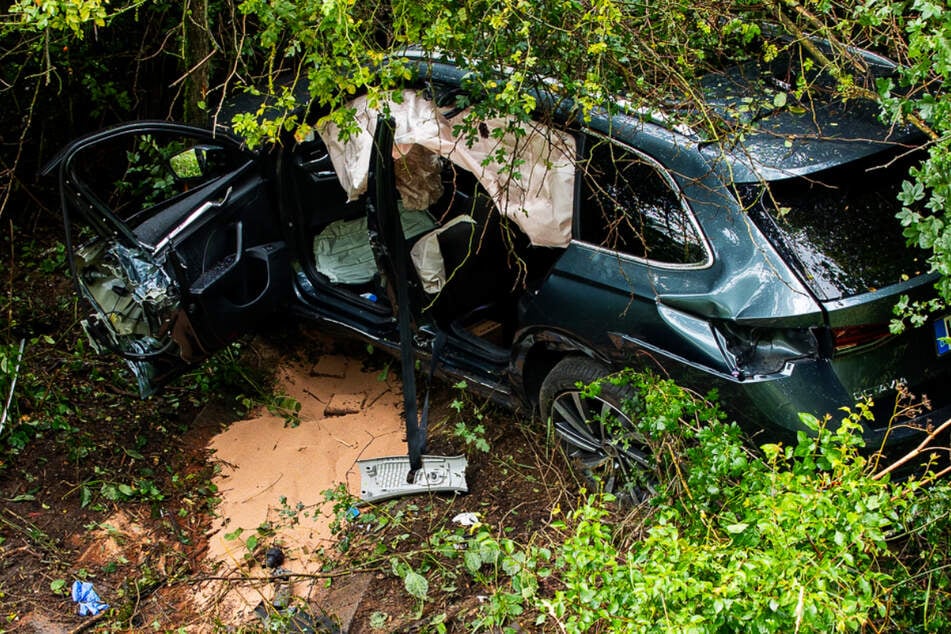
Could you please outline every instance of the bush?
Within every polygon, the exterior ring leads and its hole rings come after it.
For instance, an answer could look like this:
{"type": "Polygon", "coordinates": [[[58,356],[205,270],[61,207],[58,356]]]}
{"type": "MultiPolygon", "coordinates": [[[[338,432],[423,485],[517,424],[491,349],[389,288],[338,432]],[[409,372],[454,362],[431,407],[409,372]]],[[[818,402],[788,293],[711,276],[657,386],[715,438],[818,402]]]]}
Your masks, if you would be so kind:
{"type": "MultiPolygon", "coordinates": [[[[496,596],[514,597],[537,612],[537,625],[563,632],[784,632],[881,630],[904,631],[946,631],[951,603],[947,562],[951,489],[943,482],[926,488],[914,479],[902,482],[872,477],[871,466],[862,453],[861,422],[871,416],[865,405],[846,412],[840,422],[802,415],[812,434],[800,433],[795,446],[764,445],[757,454],[747,449],[736,423],[725,423],[710,400],[700,399],[670,382],[632,372],[612,379],[635,386],[644,404],[637,432],[649,438],[665,485],[648,505],[625,515],[608,495],[590,494],[578,508],[553,525],[550,550],[535,545],[518,548],[508,539],[494,539],[486,526],[466,538],[472,548],[504,553],[519,566],[499,564],[491,575],[483,568],[496,562],[481,557],[475,579],[494,578],[496,596]]],[[[522,614],[521,608],[485,613],[477,625],[501,625],[522,614]]]]}

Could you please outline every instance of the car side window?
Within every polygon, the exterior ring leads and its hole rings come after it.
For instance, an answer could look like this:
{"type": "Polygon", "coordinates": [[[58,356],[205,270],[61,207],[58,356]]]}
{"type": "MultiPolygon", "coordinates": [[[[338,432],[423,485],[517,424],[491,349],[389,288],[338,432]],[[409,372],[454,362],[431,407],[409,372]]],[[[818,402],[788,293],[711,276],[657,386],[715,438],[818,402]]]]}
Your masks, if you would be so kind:
{"type": "Polygon", "coordinates": [[[187,135],[157,132],[118,135],[82,149],[70,159],[69,171],[71,176],[90,198],[109,210],[120,221],[134,227],[145,221],[172,201],[234,170],[246,160],[240,151],[213,143],[206,143],[187,135]]]}
{"type": "Polygon", "coordinates": [[[700,234],[674,185],[659,164],[645,155],[632,151],[601,137],[589,136],[586,143],[588,150],[581,166],[582,187],[576,236],[582,241],[625,254],[661,263],[680,265],[701,264],[706,261],[706,250],[700,234]]]}

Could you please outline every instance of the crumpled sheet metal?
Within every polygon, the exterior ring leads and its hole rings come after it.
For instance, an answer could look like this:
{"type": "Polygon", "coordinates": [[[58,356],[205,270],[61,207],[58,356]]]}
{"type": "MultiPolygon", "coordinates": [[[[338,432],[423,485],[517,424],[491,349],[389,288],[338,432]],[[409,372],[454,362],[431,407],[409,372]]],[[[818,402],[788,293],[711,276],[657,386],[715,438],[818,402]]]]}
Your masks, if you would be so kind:
{"type": "Polygon", "coordinates": [[[143,257],[140,251],[127,248],[118,243],[113,243],[109,250],[119,263],[121,269],[117,272],[129,282],[130,290],[138,303],[148,302],[159,303],[165,300],[169,289],[172,285],[170,278],[164,269],[147,257],[143,257]]]}

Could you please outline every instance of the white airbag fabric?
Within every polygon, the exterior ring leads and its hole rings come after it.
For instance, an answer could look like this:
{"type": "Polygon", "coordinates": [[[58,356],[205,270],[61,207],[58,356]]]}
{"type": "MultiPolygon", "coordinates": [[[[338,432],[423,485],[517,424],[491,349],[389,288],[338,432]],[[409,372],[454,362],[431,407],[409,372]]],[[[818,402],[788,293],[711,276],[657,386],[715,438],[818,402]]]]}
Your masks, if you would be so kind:
{"type": "Polygon", "coordinates": [[[441,227],[428,233],[418,240],[413,246],[410,253],[412,261],[426,293],[435,294],[441,291],[447,279],[444,260],[438,240],[438,234],[461,222],[475,223],[474,219],[466,215],[461,215],[454,218],[441,227]]]}
{"type": "MultiPolygon", "coordinates": [[[[393,156],[397,163],[418,145],[474,174],[502,214],[516,223],[536,246],[567,247],[571,237],[575,142],[572,136],[536,123],[521,124],[522,134],[505,133],[496,139],[493,130],[506,128],[509,122],[500,118],[479,123],[480,132],[470,144],[462,135],[453,135],[453,128],[461,124],[466,111],[449,120],[439,112],[433,103],[415,91],[407,90],[402,93],[402,103],[389,102],[389,113],[396,123],[393,156]]],[[[340,129],[332,123],[321,126],[318,131],[328,150],[339,180],[351,201],[366,193],[376,120],[381,108],[371,108],[366,97],[359,97],[349,104],[356,112],[356,118],[360,131],[344,142],[339,139],[340,129]]],[[[397,187],[403,190],[407,185],[397,178],[397,187]]],[[[410,191],[408,196],[418,198],[418,191],[410,191]]]]}

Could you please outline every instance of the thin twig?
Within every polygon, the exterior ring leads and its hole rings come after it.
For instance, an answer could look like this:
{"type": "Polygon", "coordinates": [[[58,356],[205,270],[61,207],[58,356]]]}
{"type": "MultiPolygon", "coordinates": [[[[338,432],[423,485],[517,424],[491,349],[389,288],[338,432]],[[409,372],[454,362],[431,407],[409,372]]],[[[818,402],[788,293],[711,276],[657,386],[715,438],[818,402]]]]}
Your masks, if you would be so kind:
{"type": "Polygon", "coordinates": [[[32,98],[23,128],[19,137],[18,145],[16,154],[10,169],[10,175],[6,189],[0,202],[0,216],[2,216],[4,210],[11,197],[14,186],[14,177],[19,166],[22,157],[23,149],[27,146],[26,139],[32,124],[34,112],[42,86],[41,82],[36,82],[34,89],[32,98]]]}
{"type": "Polygon", "coordinates": [[[35,524],[27,520],[9,508],[3,508],[3,511],[17,520],[20,524],[0,515],[0,524],[4,524],[13,530],[22,534],[27,541],[32,543],[43,551],[51,554],[59,560],[61,557],[61,552],[54,541],[50,537],[35,524]]]}
{"type": "MultiPolygon", "coordinates": [[[[169,582],[169,585],[180,583],[194,584],[209,581],[249,582],[258,581],[273,581],[277,578],[271,575],[265,576],[237,575],[203,575],[169,582]]],[[[373,572],[380,572],[381,566],[366,568],[350,568],[336,572],[320,573],[297,573],[291,572],[283,573],[279,576],[291,579],[332,579],[349,576],[355,574],[373,572]]]]}
{"type": "MultiPolygon", "coordinates": [[[[819,48],[781,9],[778,5],[774,5],[779,22],[795,37],[797,41],[806,51],[838,80],[842,78],[842,73],[838,66],[831,61],[819,48]]],[[[905,113],[906,120],[919,130],[928,136],[931,141],[937,141],[939,137],[936,131],[925,121],[912,113],[905,113]]],[[[871,90],[858,85],[851,85],[849,89],[853,94],[851,96],[867,99],[876,103],[881,103],[881,98],[879,94],[871,90]]],[[[788,3],[795,8],[797,3],[788,3]]]]}
{"type": "Polygon", "coordinates": [[[183,75],[171,83],[168,87],[173,87],[182,82],[218,52],[218,49],[214,49],[203,58],[186,71],[183,75]]]}
{"type": "Polygon", "coordinates": [[[25,337],[20,342],[19,350],[15,367],[12,374],[12,378],[9,390],[3,411],[0,417],[0,434],[2,434],[12,400],[19,373],[21,363],[25,345],[25,337]]]}
{"type": "Polygon", "coordinates": [[[85,621],[80,625],[70,631],[69,634],[78,634],[92,627],[107,617],[111,613],[107,610],[105,610],[85,621]]]}

